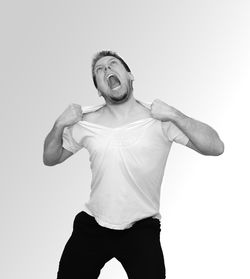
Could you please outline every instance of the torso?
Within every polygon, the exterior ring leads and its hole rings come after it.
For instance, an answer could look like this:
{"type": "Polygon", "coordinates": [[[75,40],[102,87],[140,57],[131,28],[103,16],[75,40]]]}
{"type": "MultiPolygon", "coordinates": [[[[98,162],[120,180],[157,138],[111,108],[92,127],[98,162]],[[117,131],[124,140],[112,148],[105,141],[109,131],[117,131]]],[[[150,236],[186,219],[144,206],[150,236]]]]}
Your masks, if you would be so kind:
{"type": "Polygon", "coordinates": [[[149,118],[151,117],[150,112],[150,110],[141,104],[138,103],[138,106],[134,109],[133,114],[130,115],[127,119],[117,120],[111,115],[105,111],[105,107],[102,107],[96,111],[84,114],[83,122],[84,121],[85,121],[104,126],[112,128],[114,128],[128,124],[143,119],[149,118]]]}

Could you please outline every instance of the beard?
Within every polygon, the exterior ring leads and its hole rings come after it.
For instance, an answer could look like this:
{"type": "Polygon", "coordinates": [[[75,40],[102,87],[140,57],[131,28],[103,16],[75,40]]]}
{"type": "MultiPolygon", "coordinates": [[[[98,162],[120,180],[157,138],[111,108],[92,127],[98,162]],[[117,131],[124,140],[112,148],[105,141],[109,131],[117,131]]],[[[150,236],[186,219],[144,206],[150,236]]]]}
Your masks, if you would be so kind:
{"type": "Polygon", "coordinates": [[[119,96],[109,96],[109,99],[113,101],[111,102],[114,104],[119,104],[124,102],[127,101],[127,100],[129,96],[129,95],[127,92],[119,96]]]}
{"type": "Polygon", "coordinates": [[[101,92],[101,97],[102,95],[105,100],[105,101],[111,104],[121,104],[127,101],[131,96],[133,91],[132,82],[133,81],[130,81],[126,91],[122,93],[118,92],[120,91],[118,89],[117,92],[113,93],[115,91],[110,90],[113,92],[110,94],[108,94],[108,95],[103,92],[101,92]]]}

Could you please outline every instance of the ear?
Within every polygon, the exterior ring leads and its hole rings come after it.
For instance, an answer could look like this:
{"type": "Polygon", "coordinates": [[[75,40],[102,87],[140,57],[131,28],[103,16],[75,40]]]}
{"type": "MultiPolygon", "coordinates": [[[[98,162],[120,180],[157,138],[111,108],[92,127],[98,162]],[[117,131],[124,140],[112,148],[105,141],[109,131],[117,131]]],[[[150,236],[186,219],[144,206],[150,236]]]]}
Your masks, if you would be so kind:
{"type": "Polygon", "coordinates": [[[128,72],[128,74],[131,80],[134,81],[134,77],[132,73],[128,72]]]}

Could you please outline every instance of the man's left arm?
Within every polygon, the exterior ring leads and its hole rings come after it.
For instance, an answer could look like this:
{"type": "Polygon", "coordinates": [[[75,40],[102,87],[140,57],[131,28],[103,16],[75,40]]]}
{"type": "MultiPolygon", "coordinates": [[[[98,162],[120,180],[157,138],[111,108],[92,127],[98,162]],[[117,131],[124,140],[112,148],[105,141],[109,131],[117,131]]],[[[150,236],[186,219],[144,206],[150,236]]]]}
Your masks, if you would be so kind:
{"type": "Polygon", "coordinates": [[[189,139],[189,140],[186,146],[193,149],[198,152],[204,155],[216,156],[221,155],[224,151],[224,144],[219,137],[218,133],[214,129],[208,125],[192,118],[187,116],[178,110],[172,107],[160,100],[156,98],[153,102],[151,106],[151,113],[152,117],[162,121],[164,126],[164,121],[170,121],[178,127],[189,139]]]}

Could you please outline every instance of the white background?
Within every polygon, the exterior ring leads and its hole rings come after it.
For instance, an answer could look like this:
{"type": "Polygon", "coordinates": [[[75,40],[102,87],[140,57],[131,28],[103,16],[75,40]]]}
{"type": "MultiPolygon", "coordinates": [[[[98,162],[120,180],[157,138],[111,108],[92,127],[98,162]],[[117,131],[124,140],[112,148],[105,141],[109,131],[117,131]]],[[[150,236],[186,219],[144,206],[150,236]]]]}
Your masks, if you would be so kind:
{"type": "MultiPolygon", "coordinates": [[[[92,81],[90,65],[93,55],[98,51],[105,49],[117,51],[129,65],[135,77],[134,96],[141,101],[150,102],[157,98],[175,107],[187,115],[210,125],[218,132],[225,145],[225,153],[220,157],[203,156],[181,145],[174,144],[169,157],[162,186],[161,206],[162,222],[161,240],[168,279],[222,279],[249,279],[250,246],[249,203],[249,108],[250,38],[249,1],[212,0],[140,1],[41,1],[13,1],[2,3],[0,9],[1,49],[0,55],[1,129],[1,143],[0,246],[1,278],[8,279],[20,278],[31,279],[55,278],[62,251],[72,231],[73,220],[89,197],[91,177],[87,150],[82,150],[60,165],[49,167],[43,165],[42,158],[44,140],[57,118],[71,102],[87,106],[104,103],[104,98],[99,98],[92,81]]],[[[121,264],[113,258],[101,271],[100,279],[124,279],[128,277],[121,264]]]]}

